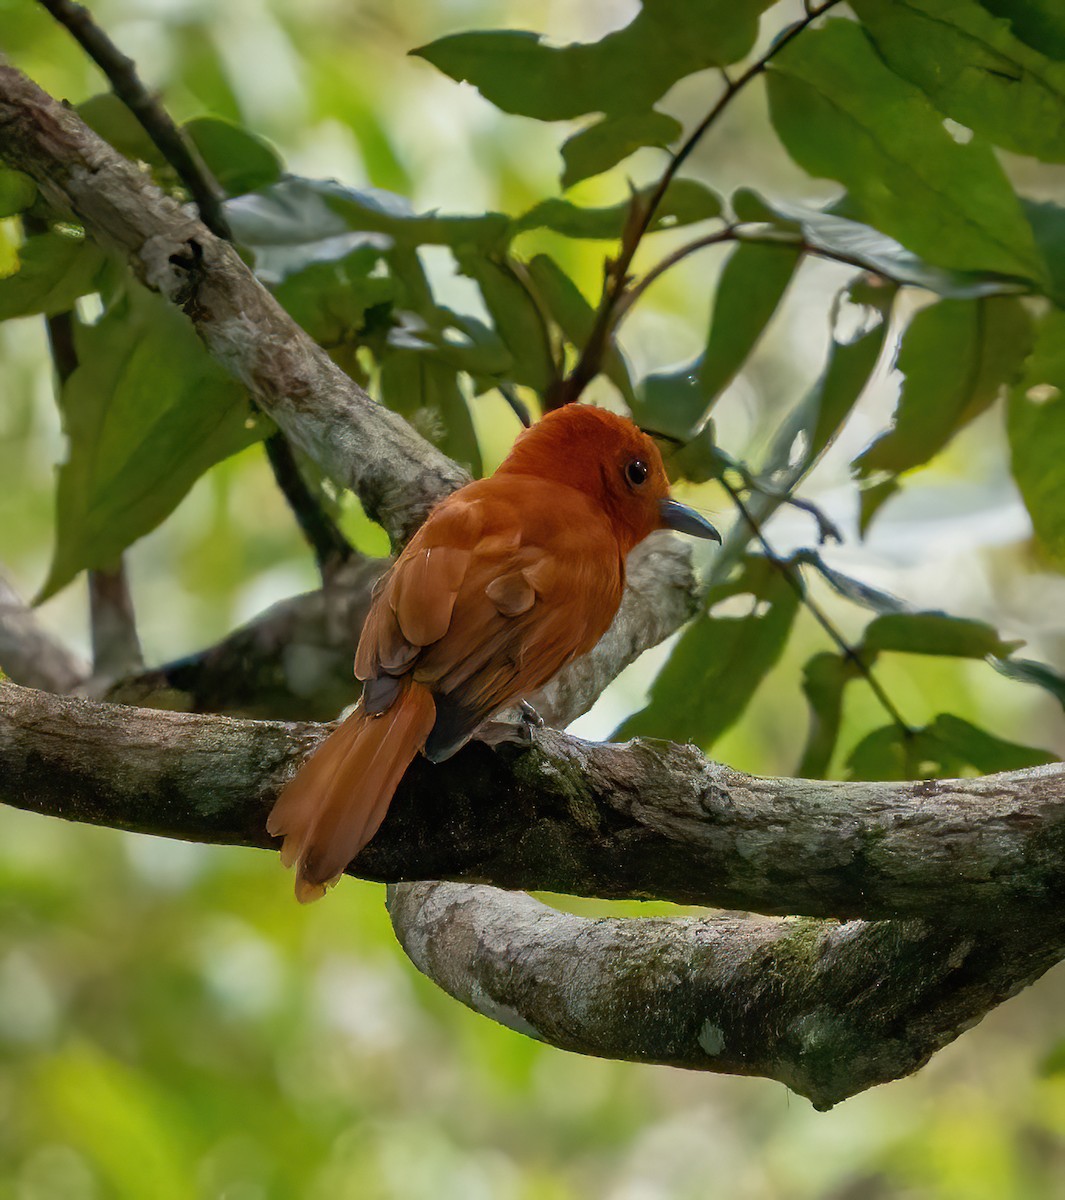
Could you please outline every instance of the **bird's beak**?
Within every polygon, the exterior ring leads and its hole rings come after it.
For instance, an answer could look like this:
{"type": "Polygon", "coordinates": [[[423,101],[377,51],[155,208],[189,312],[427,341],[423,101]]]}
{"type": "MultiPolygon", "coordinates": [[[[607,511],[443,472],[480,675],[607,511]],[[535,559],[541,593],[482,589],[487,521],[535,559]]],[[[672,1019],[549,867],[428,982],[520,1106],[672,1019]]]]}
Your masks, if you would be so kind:
{"type": "Polygon", "coordinates": [[[662,499],[659,504],[662,526],[679,532],[721,543],[721,534],[711,523],[690,507],[672,499],[662,499]]]}

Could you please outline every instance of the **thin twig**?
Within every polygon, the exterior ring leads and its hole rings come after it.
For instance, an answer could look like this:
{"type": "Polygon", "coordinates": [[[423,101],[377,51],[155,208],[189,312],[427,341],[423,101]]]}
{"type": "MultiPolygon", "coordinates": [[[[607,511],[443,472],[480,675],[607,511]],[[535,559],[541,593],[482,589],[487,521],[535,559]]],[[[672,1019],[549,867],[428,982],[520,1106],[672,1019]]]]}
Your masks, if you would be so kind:
{"type": "Polygon", "coordinates": [[[305,539],[313,551],[320,573],[324,578],[342,564],[356,557],[357,553],[334,521],[321,505],[306,482],[301,472],[291,444],[282,432],[277,431],[264,440],[264,447],[275,478],[288,503],[305,539]]]}
{"type": "Polygon", "coordinates": [[[526,404],[518,395],[516,390],[511,384],[501,383],[497,389],[524,428],[530,428],[533,422],[531,414],[526,404]]]}
{"type": "Polygon", "coordinates": [[[192,197],[205,224],[218,236],[232,241],[232,234],[222,207],[224,194],[196,150],[159,101],[146,88],[137,74],[135,63],[115,45],[86,8],[72,0],[38,0],[55,19],[67,29],[106,76],[116,96],[129,108],[164,158],[174,169],[192,197]]]}
{"type": "Polygon", "coordinates": [[[593,327],[577,362],[559,387],[550,390],[545,399],[545,408],[552,409],[577,400],[587,385],[599,372],[602,357],[614,326],[617,307],[629,285],[629,270],[643,237],[650,228],[660,205],[679,170],[703,137],[716,123],[738,94],[754,79],[761,75],[772,60],[816,19],[843,1],[825,0],[780,34],[766,52],[734,80],[729,79],[715,104],[672,157],[649,198],[645,202],[634,196],[630,221],[623,235],[618,258],[607,264],[603,293],[593,327]]]}
{"type": "MultiPolygon", "coordinates": [[[[116,678],[143,668],[143,657],[136,625],[135,613],[124,562],[121,557],[112,569],[89,569],[88,576],[90,607],[90,622],[93,662],[93,676],[97,678],[116,678]]],[[[59,390],[63,389],[78,366],[72,315],[68,310],[47,317],[47,332],[59,390]]]]}
{"type": "Polygon", "coordinates": [[[830,540],[842,545],[843,536],[839,528],[820,507],[811,501],[802,499],[769,484],[760,479],[743,463],[733,458],[718,448],[717,453],[725,459],[727,468],[736,472],[743,482],[745,490],[762,494],[811,515],[816,522],[818,534],[818,541],[820,545],[830,540]]]}
{"type": "Polygon", "coordinates": [[[816,601],[810,596],[794,568],[778,555],[765,536],[759,523],[747,507],[739,493],[723,476],[721,483],[761,546],[767,558],[783,575],[802,603],[834,643],[842,655],[855,669],[866,682],[887,714],[905,737],[911,737],[914,731],[901,714],[858,651],[849,643],[816,601]]]}
{"type": "MultiPolygon", "coordinates": [[[[106,76],[115,94],[130,110],[191,195],[206,226],[218,236],[230,242],[234,239],[223,209],[224,193],[197,151],[157,98],[150,93],[138,75],[135,63],[116,46],[87,9],[72,0],[38,0],[56,20],[68,30],[106,76]]],[[[354,557],[355,551],[334,521],[323,509],[301,475],[292,448],[280,431],[265,440],[264,447],[276,481],[313,552],[321,570],[354,557]]]]}

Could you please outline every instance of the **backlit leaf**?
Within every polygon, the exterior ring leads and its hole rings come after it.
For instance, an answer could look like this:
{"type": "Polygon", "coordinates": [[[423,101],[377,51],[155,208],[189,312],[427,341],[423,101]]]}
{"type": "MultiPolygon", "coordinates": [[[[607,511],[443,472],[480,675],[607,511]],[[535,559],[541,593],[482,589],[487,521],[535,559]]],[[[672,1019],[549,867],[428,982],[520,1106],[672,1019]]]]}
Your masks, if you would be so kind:
{"type": "Polygon", "coordinates": [[[1013,474],[1031,518],[1036,536],[1046,554],[1056,563],[1065,563],[1065,471],[1061,468],[1065,458],[1065,312],[1054,308],[1043,317],[1038,327],[1035,347],[1025,366],[1022,378],[1011,391],[1007,424],[1013,474]]]}
{"type": "Polygon", "coordinates": [[[1044,273],[1030,227],[1004,173],[989,147],[977,139],[960,145],[943,126],[942,117],[920,90],[898,77],[880,59],[859,26],[848,20],[831,20],[822,28],[807,32],[778,55],[767,74],[773,124],[793,159],[813,176],[833,178],[845,185],[858,216],[932,263],[962,270],[990,270],[1040,281],[1044,273]]]}
{"type": "Polygon", "coordinates": [[[1008,655],[1018,644],[1003,640],[991,626],[979,621],[955,617],[940,612],[916,612],[912,613],[890,613],[877,617],[867,626],[861,648],[867,655],[888,651],[938,656],[961,657],[981,659],[989,655],[1008,655]]]}
{"type": "Polygon", "coordinates": [[[894,72],[921,88],[941,112],[997,145],[1050,162],[1065,162],[1065,62],[1056,62],[1014,35],[1007,20],[996,17],[974,0],[853,0],[852,6],[880,54],[894,72]]]}
{"type": "Polygon", "coordinates": [[[452,34],[411,52],[427,60],[454,80],[471,82],[489,101],[506,112],[552,121],[598,112],[609,114],[636,113],[648,110],[678,79],[697,71],[738,61],[753,48],[760,16],[773,0],[646,0],[630,24],[596,42],[553,46],[534,33],[510,30],[452,34]]]}
{"type": "Polygon", "coordinates": [[[243,194],[275,183],[281,177],[282,163],[276,151],[264,140],[243,127],[217,117],[195,117],[182,127],[214,177],[225,192],[231,196],[243,194]]]}
{"type": "Polygon", "coordinates": [[[974,300],[943,300],[919,312],[911,321],[901,342],[897,365],[904,378],[892,429],[878,438],[855,462],[860,476],[882,471],[898,474],[922,465],[936,455],[960,429],[989,407],[1018,374],[1033,342],[1032,320],[1020,300],[1009,296],[974,300]]]}
{"type": "Polygon", "coordinates": [[[61,390],[60,405],[70,446],[68,459],[59,469],[56,542],[51,568],[40,599],[55,593],[84,568],[111,566],[125,548],[159,524],[176,506],[204,470],[271,432],[270,421],[251,414],[244,389],[210,358],[185,317],[158,296],[137,287],[93,326],[75,325],[75,343],[80,364],[61,390]]]}
{"type": "Polygon", "coordinates": [[[572,135],[562,146],[561,150],[564,166],[561,180],[563,188],[568,188],[585,179],[606,171],[639,149],[647,146],[664,147],[678,139],[682,132],[682,127],[675,117],[653,110],[602,118],[590,126],[572,135]]]}
{"type": "Polygon", "coordinates": [[[827,652],[821,652],[809,659],[803,669],[802,687],[809,706],[809,731],[797,773],[800,778],[822,778],[826,776],[838,741],[841,726],[844,688],[856,673],[854,666],[841,656],[827,652]]]}
{"type": "Polygon", "coordinates": [[[95,290],[106,259],[96,244],[83,237],[53,232],[32,235],[18,250],[19,266],[15,273],[0,280],[0,320],[37,314],[51,315],[71,309],[76,299],[95,290]]]}
{"type": "Polygon", "coordinates": [[[32,204],[37,195],[37,187],[32,178],[18,171],[0,167],[0,220],[21,213],[32,204]]]}

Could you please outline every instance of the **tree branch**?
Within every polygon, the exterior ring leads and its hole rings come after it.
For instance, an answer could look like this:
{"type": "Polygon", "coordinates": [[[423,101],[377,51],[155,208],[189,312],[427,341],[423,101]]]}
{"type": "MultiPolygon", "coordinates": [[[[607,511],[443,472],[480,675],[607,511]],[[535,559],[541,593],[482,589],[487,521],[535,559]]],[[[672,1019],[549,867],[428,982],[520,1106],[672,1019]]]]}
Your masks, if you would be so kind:
{"type": "MultiPolygon", "coordinates": [[[[117,703],[190,712],[294,720],[329,721],[359,697],[359,685],[353,674],[353,654],[369,607],[373,585],[389,564],[388,560],[355,558],[331,574],[324,588],[280,601],[214,645],[193,655],[121,679],[98,698],[117,703]]],[[[15,682],[24,682],[13,671],[15,682]]]]}
{"type": "MultiPolygon", "coordinates": [[[[620,746],[591,744],[545,729],[529,751],[472,744],[445,765],[416,760],[401,785],[384,827],[349,869],[356,876],[377,880],[448,879],[610,898],[654,898],[779,914],[869,918],[922,917],[972,929],[1057,918],[1065,882],[1065,764],[972,779],[902,783],[846,783],[753,777],[707,761],[694,747],[639,740],[620,746]]],[[[264,830],[266,811],[299,760],[329,729],[137,709],[70,699],[3,684],[0,689],[0,802],[87,822],[191,840],[272,846],[264,830]]]]}
{"type": "Polygon", "coordinates": [[[677,919],[585,919],[556,911],[527,896],[451,883],[426,883],[390,890],[389,910],[403,947],[417,967],[468,1007],[531,1037],[581,1054],[779,1080],[823,1110],[866,1088],[913,1073],[941,1048],[1065,956],[1065,923],[1060,919],[995,931],[966,933],[920,921],[864,923],[722,917],[677,919]]]}
{"type": "Polygon", "coordinates": [[[61,693],[71,692],[89,675],[89,667],[57,640],[42,629],[32,608],[26,605],[7,581],[0,575],[0,672],[26,687],[61,693]]]}
{"type": "Polygon", "coordinates": [[[373,401],[282,310],[229,245],[216,237],[92,132],[71,110],[65,109],[14,68],[0,64],[0,158],[33,177],[50,205],[74,213],[94,239],[127,257],[137,277],[184,310],[212,354],[249,388],[256,400],[293,440],[338,483],[357,492],[370,516],[381,523],[396,542],[402,542],[424,518],[431,505],[467,480],[465,474],[398,416],[373,401]]]}

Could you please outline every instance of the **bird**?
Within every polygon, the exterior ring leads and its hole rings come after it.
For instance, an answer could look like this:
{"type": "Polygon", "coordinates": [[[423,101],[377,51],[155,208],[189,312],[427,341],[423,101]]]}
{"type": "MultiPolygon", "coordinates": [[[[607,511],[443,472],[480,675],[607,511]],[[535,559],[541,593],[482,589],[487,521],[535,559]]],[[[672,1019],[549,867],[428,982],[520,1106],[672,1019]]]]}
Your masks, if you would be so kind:
{"type": "Polygon", "coordinates": [[[355,654],[354,671],[363,691],[352,713],[323,741],[282,790],[268,818],[267,832],[282,839],[281,863],[296,867],[295,892],[301,904],[320,898],[377,832],[403,774],[419,751],[434,764],[450,758],[491,718],[546,684],[563,666],[591,650],[610,626],[622,599],[628,553],[654,530],[669,529],[720,542],[718,530],[695,510],[671,498],[664,462],[654,441],[627,418],[588,404],[573,403],[547,413],[519,436],[493,476],[469,483],[438,503],[376,586],[355,654]]]}

